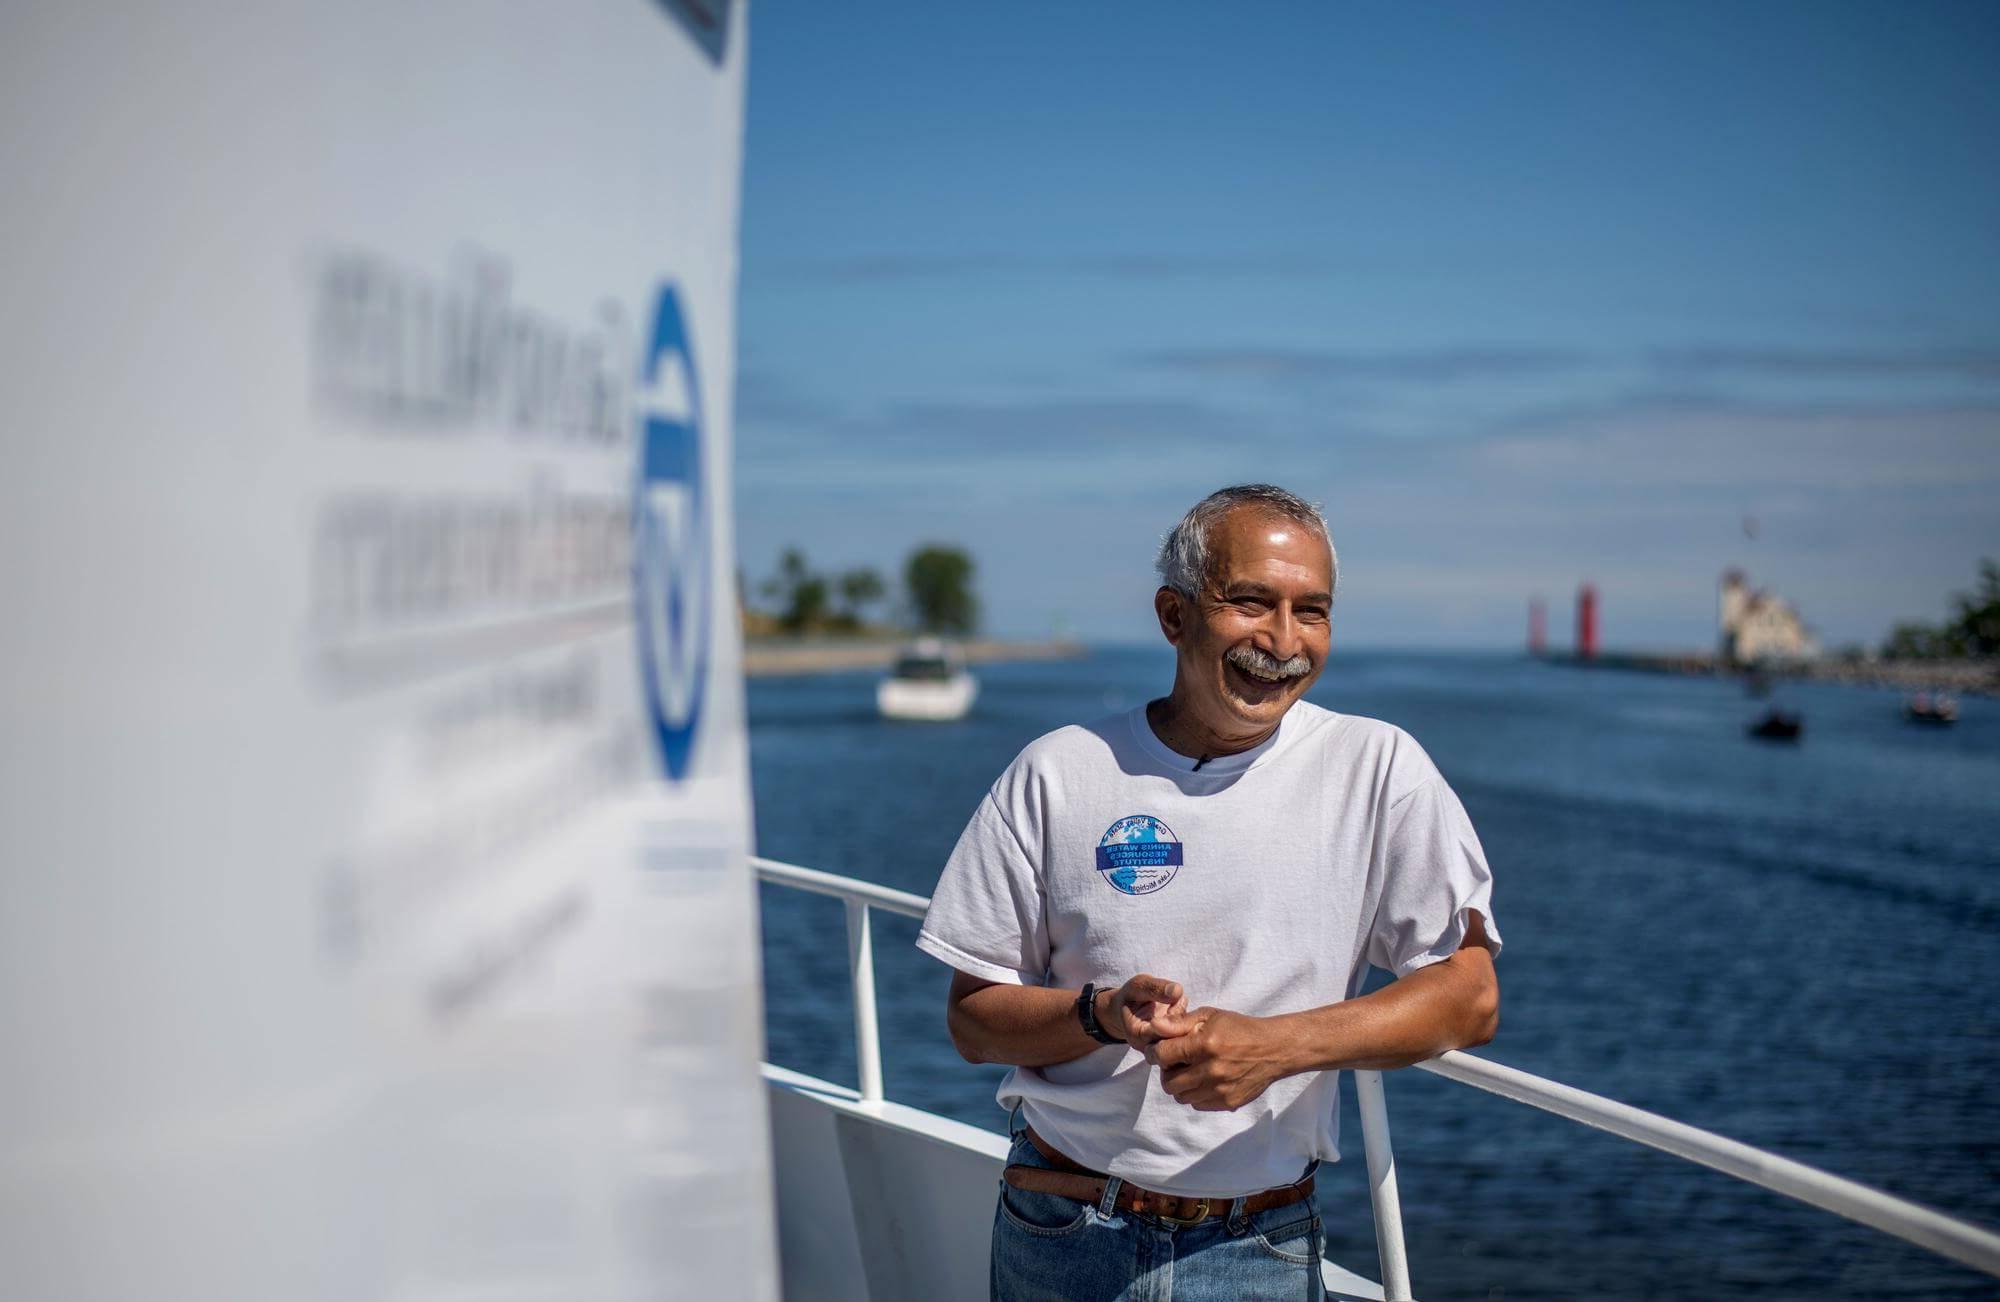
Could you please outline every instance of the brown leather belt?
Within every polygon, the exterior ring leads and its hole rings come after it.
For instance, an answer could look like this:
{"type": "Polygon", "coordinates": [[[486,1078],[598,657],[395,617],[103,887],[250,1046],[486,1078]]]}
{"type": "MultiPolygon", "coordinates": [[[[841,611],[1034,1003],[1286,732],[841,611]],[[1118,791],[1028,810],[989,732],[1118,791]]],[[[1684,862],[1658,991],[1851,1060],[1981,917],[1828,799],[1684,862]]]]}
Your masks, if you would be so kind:
{"type": "MultiPolygon", "coordinates": [[[[1049,1193],[1086,1203],[1100,1203],[1109,1177],[1078,1164],[1052,1147],[1029,1126],[1025,1134],[1040,1155],[1058,1169],[1053,1170],[1010,1164],[1002,1176],[1008,1185],[1025,1191],[1049,1193]]],[[[1176,1224],[1193,1224],[1212,1217],[1226,1216],[1235,1200],[1227,1197],[1203,1198],[1158,1193],[1122,1182],[1114,1204],[1117,1209],[1156,1217],[1176,1224]]],[[[1309,1199],[1314,1192],[1315,1178],[1311,1174],[1294,1184],[1262,1191],[1245,1198],[1244,1214],[1251,1214],[1309,1199]]]]}

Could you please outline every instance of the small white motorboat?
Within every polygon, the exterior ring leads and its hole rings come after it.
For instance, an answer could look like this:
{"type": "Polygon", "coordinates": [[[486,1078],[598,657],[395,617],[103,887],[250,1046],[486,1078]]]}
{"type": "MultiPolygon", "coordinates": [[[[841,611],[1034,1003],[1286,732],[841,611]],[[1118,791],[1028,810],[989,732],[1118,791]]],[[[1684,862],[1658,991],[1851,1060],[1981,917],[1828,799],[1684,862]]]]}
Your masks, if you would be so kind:
{"type": "Polygon", "coordinates": [[[956,652],[940,639],[927,638],[918,640],[899,655],[892,672],[877,685],[878,710],[886,718],[906,720],[945,721],[963,718],[975,701],[978,688],[976,679],[965,669],[956,652]]]}
{"type": "Polygon", "coordinates": [[[1944,693],[1920,692],[1905,701],[1905,718],[1912,723],[1934,726],[1950,726],[1958,720],[1958,704],[1954,698],[1944,693]]]}

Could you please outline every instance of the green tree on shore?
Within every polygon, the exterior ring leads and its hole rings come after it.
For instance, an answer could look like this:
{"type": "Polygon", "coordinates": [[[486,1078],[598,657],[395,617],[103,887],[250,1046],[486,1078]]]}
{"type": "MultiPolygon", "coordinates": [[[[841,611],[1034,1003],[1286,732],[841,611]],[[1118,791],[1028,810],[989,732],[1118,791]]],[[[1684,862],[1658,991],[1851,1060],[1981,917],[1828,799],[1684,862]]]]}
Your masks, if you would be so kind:
{"type": "MultiPolygon", "coordinates": [[[[831,576],[815,571],[801,549],[794,546],[782,551],[775,572],[757,586],[777,630],[792,636],[823,632],[858,634],[870,632],[866,613],[889,595],[887,582],[873,567],[856,567],[831,576]]],[[[962,548],[933,543],[913,551],[906,562],[904,578],[911,614],[919,630],[935,633],[968,634],[976,630],[979,606],[972,585],[974,562],[962,548]]]]}
{"type": "Polygon", "coordinates": [[[865,627],[865,609],[879,602],[886,595],[886,585],[878,572],[869,566],[843,571],[836,583],[842,605],[834,621],[848,631],[858,631],[865,627]]]}
{"type": "Polygon", "coordinates": [[[905,583],[917,624],[924,631],[934,633],[969,634],[975,630],[978,620],[978,602],[972,586],[974,564],[969,554],[961,548],[931,543],[911,553],[906,565],[905,583]]]}
{"type": "Polygon", "coordinates": [[[2000,563],[1989,557],[1981,561],[1979,586],[1972,591],[1955,594],[1953,618],[1941,625],[1907,623],[1896,625],[1881,651],[1885,657],[1907,659],[1937,659],[2000,655],[2000,563]]]}
{"type": "Polygon", "coordinates": [[[781,554],[777,574],[762,585],[764,595],[778,604],[777,622],[786,633],[799,634],[823,624],[828,612],[828,586],[825,579],[811,570],[802,551],[791,546],[781,554]]]}
{"type": "Polygon", "coordinates": [[[867,610],[884,599],[888,588],[880,573],[871,567],[857,567],[832,576],[815,571],[800,548],[793,546],[781,552],[776,571],[759,585],[758,591],[768,604],[769,618],[780,632],[793,636],[822,632],[857,634],[868,631],[867,610]]]}
{"type": "Polygon", "coordinates": [[[1986,656],[2000,654],[2000,564],[1988,557],[1981,564],[1979,587],[1972,592],[1958,594],[1956,598],[1957,616],[1955,623],[1971,654],[1986,656]]]}

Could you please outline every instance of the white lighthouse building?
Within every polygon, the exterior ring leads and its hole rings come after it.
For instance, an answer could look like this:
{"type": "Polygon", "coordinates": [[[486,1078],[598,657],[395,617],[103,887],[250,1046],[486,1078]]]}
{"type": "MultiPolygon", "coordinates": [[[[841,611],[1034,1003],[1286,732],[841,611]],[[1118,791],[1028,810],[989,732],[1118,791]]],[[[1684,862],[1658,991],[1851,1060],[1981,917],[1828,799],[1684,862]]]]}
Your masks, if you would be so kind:
{"type": "Polygon", "coordinates": [[[1820,654],[1817,642],[1792,605],[1771,592],[1751,589],[1742,570],[1733,568],[1723,574],[1719,591],[1719,655],[1725,662],[1737,664],[1810,659],[1820,654]]]}

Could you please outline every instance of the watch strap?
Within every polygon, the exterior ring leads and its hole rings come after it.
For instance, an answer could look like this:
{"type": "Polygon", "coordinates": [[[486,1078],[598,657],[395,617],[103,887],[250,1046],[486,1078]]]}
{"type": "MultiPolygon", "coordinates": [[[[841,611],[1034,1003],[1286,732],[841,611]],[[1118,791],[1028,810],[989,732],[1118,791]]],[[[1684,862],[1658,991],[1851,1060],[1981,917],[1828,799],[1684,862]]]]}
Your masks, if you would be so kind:
{"type": "Polygon", "coordinates": [[[1099,989],[1094,983],[1085,983],[1075,1005],[1079,1022],[1085,1032],[1102,1045],[1122,1045],[1126,1042],[1110,1034],[1100,1023],[1095,1012],[1095,997],[1099,989]]]}

